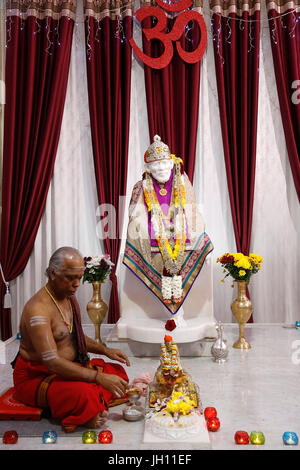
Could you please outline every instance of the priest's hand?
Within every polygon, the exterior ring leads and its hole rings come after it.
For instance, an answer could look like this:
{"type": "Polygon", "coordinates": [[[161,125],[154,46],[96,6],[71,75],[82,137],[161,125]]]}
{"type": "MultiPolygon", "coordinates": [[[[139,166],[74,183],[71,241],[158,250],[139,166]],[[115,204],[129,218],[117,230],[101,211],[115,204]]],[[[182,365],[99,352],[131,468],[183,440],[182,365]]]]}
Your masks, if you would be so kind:
{"type": "Polygon", "coordinates": [[[120,398],[121,397],[126,393],[126,389],[128,385],[127,381],[118,376],[113,374],[109,374],[98,372],[95,381],[97,385],[100,385],[107,390],[113,393],[116,397],[120,398]]]}
{"type": "Polygon", "coordinates": [[[127,365],[128,366],[130,366],[130,362],[128,358],[124,352],[118,349],[108,348],[106,348],[105,355],[109,358],[116,361],[120,362],[127,365]]]}

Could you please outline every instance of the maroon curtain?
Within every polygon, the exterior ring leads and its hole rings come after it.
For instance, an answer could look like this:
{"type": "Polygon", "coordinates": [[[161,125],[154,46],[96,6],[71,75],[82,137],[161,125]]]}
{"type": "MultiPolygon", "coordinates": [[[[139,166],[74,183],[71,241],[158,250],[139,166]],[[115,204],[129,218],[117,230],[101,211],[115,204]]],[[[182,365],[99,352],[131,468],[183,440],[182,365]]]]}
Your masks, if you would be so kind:
{"type": "MultiPolygon", "coordinates": [[[[15,1],[11,16],[7,16],[6,83],[6,97],[4,133],[1,241],[1,261],[6,281],[11,281],[21,274],[27,263],[32,250],[43,211],[53,170],[61,125],[67,84],[72,36],[74,21],[67,16],[61,17],[62,2],[56,5],[56,12],[51,12],[51,6],[47,6],[47,14],[39,8],[42,19],[32,15],[25,18],[24,11],[31,1],[15,1]],[[22,20],[20,16],[21,3],[23,10],[22,20]]],[[[3,309],[3,297],[6,290],[1,278],[0,290],[1,300],[1,329],[2,339],[5,340],[12,335],[10,309],[3,309]]],[[[70,11],[70,15],[74,17],[74,11],[70,11]]]]}
{"type": "Polygon", "coordinates": [[[260,1],[243,2],[243,11],[238,9],[239,2],[230,1],[231,11],[221,9],[223,2],[215,1],[211,2],[212,13],[212,23],[215,63],[221,125],[225,163],[230,203],[237,251],[249,255],[251,234],[255,176],[257,128],[258,94],[259,70],[260,7],[260,1]]]}
{"type": "MultiPolygon", "coordinates": [[[[144,64],[145,83],[150,141],[153,142],[154,135],[158,134],[169,147],[172,153],[183,159],[185,171],[193,182],[197,137],[199,102],[200,74],[200,62],[193,64],[188,64],[181,59],[173,42],[173,57],[169,65],[162,69],[154,69],[144,64]]],[[[201,36],[199,28],[195,21],[191,21],[186,27],[180,41],[183,49],[190,52],[197,48],[201,36]]],[[[147,41],[144,36],[143,41],[143,49],[146,54],[152,57],[158,57],[162,54],[164,47],[160,40],[147,41]]],[[[169,19],[167,32],[171,31],[175,20],[169,19]]],[[[149,28],[151,19],[143,21],[143,27],[149,28]]]]}
{"type": "Polygon", "coordinates": [[[300,95],[299,91],[300,81],[300,11],[297,12],[293,10],[297,6],[297,2],[273,2],[266,1],[269,5],[268,16],[274,67],[283,126],[286,140],[286,145],[295,186],[299,201],[300,201],[300,95]]]}
{"type": "MultiPolygon", "coordinates": [[[[121,20],[117,17],[101,17],[101,8],[98,1],[94,1],[87,4],[86,33],[88,90],[90,117],[95,171],[99,204],[108,204],[114,208],[110,215],[109,223],[113,229],[110,233],[115,232],[113,237],[108,235],[104,240],[104,249],[109,253],[116,269],[121,243],[123,208],[121,204],[120,196],[126,196],[129,129],[131,66],[131,48],[127,39],[132,36],[132,22],[131,7],[128,2],[128,14],[121,20]]],[[[111,275],[112,286],[109,305],[108,318],[108,323],[116,323],[120,316],[117,279],[114,268],[111,275]]]]}

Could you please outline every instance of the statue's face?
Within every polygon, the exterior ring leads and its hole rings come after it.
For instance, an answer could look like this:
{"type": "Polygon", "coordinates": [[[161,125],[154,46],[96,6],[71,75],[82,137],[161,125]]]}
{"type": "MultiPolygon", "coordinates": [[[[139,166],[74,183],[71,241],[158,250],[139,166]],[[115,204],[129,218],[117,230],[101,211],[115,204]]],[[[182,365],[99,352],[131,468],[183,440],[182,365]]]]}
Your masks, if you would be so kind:
{"type": "Polygon", "coordinates": [[[171,159],[162,159],[164,160],[160,160],[149,163],[147,163],[147,168],[155,179],[160,183],[166,183],[169,179],[174,165],[174,161],[171,159]]]}

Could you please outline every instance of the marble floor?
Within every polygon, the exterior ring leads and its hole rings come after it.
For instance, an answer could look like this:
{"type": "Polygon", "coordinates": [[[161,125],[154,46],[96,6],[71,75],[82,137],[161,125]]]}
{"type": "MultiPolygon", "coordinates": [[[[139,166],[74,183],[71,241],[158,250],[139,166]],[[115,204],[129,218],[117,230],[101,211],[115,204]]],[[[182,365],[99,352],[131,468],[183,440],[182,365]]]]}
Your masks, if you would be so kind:
{"type": "MultiPolygon", "coordinates": [[[[191,375],[200,388],[200,396],[203,407],[214,406],[217,410],[221,425],[218,431],[210,434],[210,446],[205,448],[216,450],[298,450],[300,445],[294,446],[283,446],[282,435],[285,431],[295,431],[300,439],[300,402],[299,398],[300,382],[300,330],[282,324],[264,324],[246,325],[245,335],[252,347],[249,351],[237,350],[231,347],[238,334],[237,324],[224,324],[224,332],[229,348],[228,362],[221,364],[215,363],[209,355],[198,357],[181,357],[182,362],[185,368],[191,375]],[[240,447],[234,443],[234,435],[237,430],[244,430],[249,433],[253,430],[263,431],[265,438],[265,444],[261,446],[249,445],[240,447]]],[[[164,449],[168,451],[181,450],[187,451],[201,449],[197,444],[182,443],[142,444],[144,424],[142,420],[134,423],[123,421],[122,410],[125,404],[111,409],[105,427],[111,430],[114,437],[112,443],[105,446],[105,450],[114,457],[116,451],[125,449],[134,455],[134,451],[149,449],[154,451],[164,449]]],[[[80,450],[102,450],[103,446],[99,444],[88,445],[82,443],[81,436],[67,435],[59,438],[54,445],[44,445],[40,437],[20,437],[16,445],[3,445],[1,437],[0,450],[51,450],[73,449],[80,450]]],[[[158,357],[136,357],[130,356],[131,366],[126,370],[131,381],[144,371],[153,375],[158,365],[158,357]]],[[[0,369],[0,392],[3,392],[13,385],[10,364],[1,364],[0,369]]],[[[7,362],[12,360],[18,347],[18,339],[7,346],[7,362]]],[[[124,342],[121,346],[128,353],[128,344],[124,342]]],[[[111,341],[111,347],[117,346],[111,341]]]]}

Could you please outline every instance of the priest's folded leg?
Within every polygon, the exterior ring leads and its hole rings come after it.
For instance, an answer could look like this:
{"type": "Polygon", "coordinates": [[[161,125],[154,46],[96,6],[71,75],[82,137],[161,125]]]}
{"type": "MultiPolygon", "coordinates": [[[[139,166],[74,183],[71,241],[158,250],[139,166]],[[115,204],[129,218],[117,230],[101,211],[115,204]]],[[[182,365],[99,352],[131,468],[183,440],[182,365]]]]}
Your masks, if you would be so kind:
{"type": "MultiPolygon", "coordinates": [[[[104,424],[109,406],[117,401],[119,403],[127,401],[127,397],[117,397],[100,385],[81,381],[67,380],[55,374],[50,374],[45,366],[37,362],[25,360],[19,355],[14,368],[14,377],[15,395],[18,400],[26,404],[37,407],[48,408],[52,418],[59,419],[66,432],[71,432],[75,430],[77,426],[99,427],[104,424]]],[[[106,374],[112,374],[117,375],[128,382],[127,375],[123,367],[119,364],[105,362],[103,359],[92,359],[88,365],[106,374]]]]}

